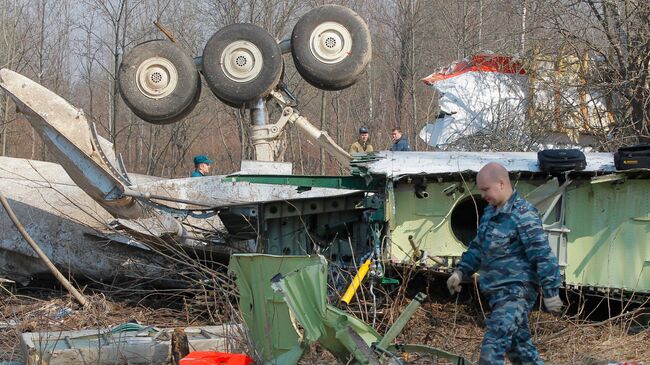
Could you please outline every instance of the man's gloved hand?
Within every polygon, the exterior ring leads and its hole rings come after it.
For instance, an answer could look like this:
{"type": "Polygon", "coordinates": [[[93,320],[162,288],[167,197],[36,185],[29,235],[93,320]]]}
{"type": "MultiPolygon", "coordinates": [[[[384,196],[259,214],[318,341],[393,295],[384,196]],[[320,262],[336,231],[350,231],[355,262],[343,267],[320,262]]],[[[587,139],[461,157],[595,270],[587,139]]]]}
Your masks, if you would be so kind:
{"type": "Polygon", "coordinates": [[[462,280],[462,274],[460,271],[456,270],[449,278],[447,281],[447,286],[450,293],[452,295],[461,291],[461,287],[460,284],[462,280]]]}
{"type": "Polygon", "coordinates": [[[563,304],[559,296],[554,296],[552,297],[543,299],[544,304],[547,310],[552,313],[560,313],[562,309],[563,304]]]}

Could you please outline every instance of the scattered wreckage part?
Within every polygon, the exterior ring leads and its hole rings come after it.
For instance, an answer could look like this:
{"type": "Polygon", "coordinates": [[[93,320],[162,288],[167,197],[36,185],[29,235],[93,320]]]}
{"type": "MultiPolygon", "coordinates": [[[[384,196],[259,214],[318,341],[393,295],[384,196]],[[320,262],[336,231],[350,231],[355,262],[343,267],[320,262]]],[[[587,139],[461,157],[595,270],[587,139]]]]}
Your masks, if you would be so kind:
{"type": "Polygon", "coordinates": [[[306,349],[291,320],[288,304],[282,300],[279,294],[275,294],[270,284],[271,279],[279,273],[285,274],[320,262],[324,259],[319,256],[290,256],[251,254],[232,254],[228,270],[236,275],[236,283],[240,294],[239,307],[248,335],[254,348],[262,363],[290,364],[297,364],[306,349]]]}
{"type": "Polygon", "coordinates": [[[110,223],[113,228],[125,229],[131,232],[150,237],[170,237],[174,238],[183,236],[185,232],[181,224],[175,219],[167,215],[161,215],[163,216],[135,219],[118,219],[110,223]]]}
{"type": "Polygon", "coordinates": [[[99,155],[97,150],[102,147],[94,145],[89,125],[81,110],[72,106],[64,99],[37,83],[19,74],[7,69],[1,69],[0,74],[2,81],[0,85],[12,98],[21,112],[25,114],[34,129],[39,132],[43,140],[75,183],[113,215],[125,217],[138,217],[144,214],[140,206],[131,198],[121,196],[125,188],[119,178],[115,177],[99,155]]]}
{"type": "Polygon", "coordinates": [[[429,360],[439,361],[441,359],[445,359],[448,363],[456,365],[473,365],[470,361],[463,357],[440,349],[429,346],[416,344],[394,344],[385,349],[386,350],[393,354],[414,354],[427,355],[434,358],[429,360]]]}
{"type": "MultiPolygon", "coordinates": [[[[204,230],[199,227],[182,223],[171,218],[168,222],[151,219],[118,219],[110,223],[112,227],[138,240],[137,242],[145,246],[152,252],[152,256],[159,255],[164,260],[167,256],[178,257],[179,253],[183,257],[190,257],[202,260],[207,258],[212,262],[227,263],[229,256],[235,252],[251,252],[257,248],[249,242],[245,242],[230,240],[226,241],[221,233],[216,230],[212,231],[204,230]]],[[[171,271],[172,276],[178,275],[178,265],[174,267],[166,261],[167,270],[158,270],[160,278],[171,271]]],[[[157,285],[165,286],[172,281],[155,279],[157,285]]],[[[185,285],[182,280],[178,280],[176,286],[185,285]]],[[[179,263],[181,267],[188,262],[183,261],[179,263]]]]}
{"type": "Polygon", "coordinates": [[[127,105],[137,116],[146,121],[155,124],[168,124],[178,121],[190,113],[198,102],[201,90],[201,80],[193,59],[174,43],[166,40],[152,40],[137,45],[124,56],[118,72],[118,81],[119,89],[123,99],[127,105]]]}
{"type": "Polygon", "coordinates": [[[422,303],[428,297],[422,293],[417,293],[413,300],[409,303],[383,337],[378,343],[377,346],[381,348],[385,348],[393,342],[402,331],[408,321],[419,307],[420,307],[422,303]]]}
{"type": "Polygon", "coordinates": [[[378,342],[381,337],[372,327],[359,319],[337,308],[327,304],[327,289],[328,265],[324,257],[314,255],[318,260],[313,259],[297,258],[302,264],[285,273],[280,272],[272,278],[270,286],[277,295],[281,295],[292,314],[291,319],[299,322],[293,325],[293,331],[299,333],[298,328],[303,328],[299,340],[308,342],[304,345],[318,342],[338,359],[345,362],[352,356],[360,363],[371,364],[378,364],[378,359],[370,347],[372,343],[378,342]]]}
{"type": "MultiPolygon", "coordinates": [[[[170,215],[165,214],[147,218],[133,219],[117,219],[111,223],[111,227],[117,230],[124,231],[134,236],[139,238],[150,247],[159,251],[166,251],[167,249],[186,248],[203,251],[212,251],[213,245],[218,244],[223,244],[223,240],[221,240],[216,229],[211,231],[180,221],[170,215]]],[[[237,248],[233,245],[232,249],[237,248]]]]}
{"type": "MultiPolygon", "coordinates": [[[[334,179],[331,183],[320,188],[316,186],[310,189],[296,189],[296,186],[307,186],[315,180],[323,182],[332,178],[308,176],[282,176],[232,175],[227,177],[221,176],[207,176],[201,179],[192,178],[172,179],[144,183],[134,186],[133,190],[168,196],[173,192],[173,196],[177,196],[190,201],[201,201],[205,204],[211,205],[215,209],[243,205],[251,205],[311,198],[323,198],[334,197],[341,198],[348,195],[361,193],[355,190],[364,190],[361,186],[363,179],[345,177],[334,179]]],[[[177,208],[187,208],[178,203],[177,208]]]]}
{"type": "Polygon", "coordinates": [[[31,247],[45,264],[51,272],[57,279],[77,300],[82,306],[86,307],[89,303],[86,297],[75,288],[72,285],[61,273],[55,266],[35,241],[31,237],[24,227],[20,222],[7,201],[3,194],[0,194],[0,202],[13,223],[25,240],[31,247]]]}
{"type": "Polygon", "coordinates": [[[379,357],[375,354],[373,350],[356,331],[349,326],[336,330],[335,336],[338,341],[342,343],[349,352],[345,356],[338,357],[341,362],[345,361],[351,357],[351,356],[356,359],[358,364],[381,365],[379,357]]]}
{"type": "Polygon", "coordinates": [[[358,288],[368,272],[371,264],[372,264],[372,260],[369,258],[360,266],[357,273],[352,280],[350,284],[344,294],[341,298],[341,301],[349,305],[358,288]]]}
{"type": "Polygon", "coordinates": [[[204,49],[202,59],[202,72],[212,92],[221,100],[231,106],[242,107],[268,95],[277,85],[281,77],[283,70],[282,52],[276,40],[264,29],[249,23],[238,23],[229,25],[217,31],[208,41],[204,49]]]}
{"type": "MultiPolygon", "coordinates": [[[[385,350],[399,334],[420,305],[426,299],[426,295],[418,293],[415,298],[402,313],[383,338],[369,325],[355,317],[337,308],[327,304],[327,279],[328,273],[327,262],[322,256],[320,261],[309,262],[302,258],[304,265],[286,274],[278,274],[271,281],[271,286],[275,292],[281,294],[293,316],[299,323],[303,331],[304,340],[309,343],[318,342],[340,360],[347,363],[351,356],[360,364],[378,364],[387,361],[391,364],[400,364],[397,354],[385,350]]],[[[420,350],[424,353],[438,355],[456,363],[470,365],[468,361],[458,356],[428,346],[414,345],[406,348],[420,350]]],[[[293,325],[296,329],[300,327],[293,325]]]]}
{"type": "MultiPolygon", "coordinates": [[[[99,328],[75,331],[28,332],[20,334],[20,345],[23,358],[27,365],[47,364],[54,365],[81,364],[97,364],[106,365],[127,363],[132,364],[168,364],[170,359],[171,334],[174,328],[165,328],[161,329],[154,326],[146,326],[135,323],[128,323],[109,328],[99,328]]],[[[222,351],[240,351],[236,344],[241,342],[242,327],[238,324],[226,324],[218,326],[184,327],[184,331],[187,336],[190,347],[197,351],[213,350],[222,351]]]]}
{"type": "Polygon", "coordinates": [[[219,213],[219,210],[209,205],[199,202],[176,198],[144,192],[144,193],[129,189],[126,189],[123,195],[126,196],[136,198],[142,205],[153,208],[160,213],[166,213],[173,217],[180,218],[191,217],[199,219],[204,219],[213,217],[219,213]],[[193,206],[202,208],[177,208],[154,201],[155,200],[159,200],[193,206]]]}
{"type": "Polygon", "coordinates": [[[191,205],[204,208],[210,208],[213,206],[200,202],[177,198],[174,198],[167,196],[152,194],[149,192],[141,192],[129,189],[126,189],[123,194],[123,195],[146,200],[150,200],[153,199],[185,204],[191,205]]]}
{"type": "MultiPolygon", "coordinates": [[[[169,262],[125,234],[117,232],[106,225],[113,217],[74,183],[61,166],[54,163],[6,157],[0,157],[0,191],[6,198],[32,238],[37,242],[48,257],[66,276],[84,277],[99,282],[112,282],[116,277],[134,280],[169,277],[169,262]]],[[[28,285],[34,278],[51,275],[48,269],[24,240],[6,214],[0,214],[0,232],[4,232],[0,241],[0,276],[8,277],[23,285],[28,285]]],[[[141,175],[134,174],[134,181],[140,181],[141,175]]],[[[169,287],[173,284],[166,280],[162,285],[169,287]]]]}
{"type": "Polygon", "coordinates": [[[364,71],[371,58],[371,38],[369,29],[366,23],[357,13],[346,7],[337,5],[325,5],[312,10],[299,19],[292,32],[291,45],[293,59],[297,70],[304,79],[317,88],[325,90],[340,90],[353,85],[364,71]]]}
{"type": "Polygon", "coordinates": [[[25,114],[35,130],[39,133],[51,152],[75,183],[90,196],[112,214],[119,217],[134,218],[143,216],[147,214],[133,198],[122,196],[125,186],[119,178],[112,173],[112,168],[103,161],[98,151],[102,146],[94,145],[91,129],[81,110],[72,106],[64,99],[37,83],[19,74],[7,69],[0,70],[1,87],[11,96],[21,112],[25,114]]]}

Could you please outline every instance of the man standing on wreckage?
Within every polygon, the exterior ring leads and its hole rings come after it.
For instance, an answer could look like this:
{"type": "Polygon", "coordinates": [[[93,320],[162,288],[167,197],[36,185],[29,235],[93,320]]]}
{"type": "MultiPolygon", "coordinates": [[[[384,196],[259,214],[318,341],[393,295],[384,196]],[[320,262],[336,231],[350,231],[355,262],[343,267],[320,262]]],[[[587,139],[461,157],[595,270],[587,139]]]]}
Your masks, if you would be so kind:
{"type": "Polygon", "coordinates": [[[451,294],[460,292],[462,278],[470,278],[477,270],[480,275],[480,290],[487,297],[491,312],[486,321],[486,331],[482,342],[479,364],[505,364],[505,353],[513,364],[544,364],[532,341],[528,321],[528,316],[536,301],[540,285],[542,289],[544,306],[552,313],[559,313],[563,305],[558,293],[561,280],[557,259],[551,250],[538,213],[535,207],[513,190],[507,171],[502,165],[493,162],[485,165],[478,173],[476,182],[482,196],[489,204],[482,215],[476,236],[471,242],[454,272],[448,280],[447,285],[451,294]]]}

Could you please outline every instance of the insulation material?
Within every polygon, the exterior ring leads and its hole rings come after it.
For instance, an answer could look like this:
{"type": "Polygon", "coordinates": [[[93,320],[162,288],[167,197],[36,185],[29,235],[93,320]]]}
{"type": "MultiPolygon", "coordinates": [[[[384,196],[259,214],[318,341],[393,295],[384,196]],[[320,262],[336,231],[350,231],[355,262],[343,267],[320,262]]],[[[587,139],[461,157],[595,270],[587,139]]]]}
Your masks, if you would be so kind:
{"type": "Polygon", "coordinates": [[[441,94],[439,104],[441,112],[435,123],[429,123],[420,131],[420,137],[432,147],[444,148],[464,137],[482,133],[489,133],[501,130],[508,132],[509,138],[517,138],[525,134],[523,128],[525,124],[527,79],[526,73],[521,64],[509,57],[490,54],[479,54],[453,64],[423,79],[425,83],[430,85],[441,94]]]}
{"type": "Polygon", "coordinates": [[[513,57],[484,53],[467,58],[426,77],[422,81],[434,88],[440,96],[439,104],[441,112],[435,121],[426,125],[420,132],[420,137],[431,146],[442,149],[475,150],[535,150],[553,147],[560,148],[584,148],[595,144],[593,133],[607,133],[615,121],[608,107],[612,102],[602,91],[588,85],[587,76],[591,69],[604,61],[585,52],[582,57],[564,55],[553,58],[536,55],[526,71],[513,57]]]}

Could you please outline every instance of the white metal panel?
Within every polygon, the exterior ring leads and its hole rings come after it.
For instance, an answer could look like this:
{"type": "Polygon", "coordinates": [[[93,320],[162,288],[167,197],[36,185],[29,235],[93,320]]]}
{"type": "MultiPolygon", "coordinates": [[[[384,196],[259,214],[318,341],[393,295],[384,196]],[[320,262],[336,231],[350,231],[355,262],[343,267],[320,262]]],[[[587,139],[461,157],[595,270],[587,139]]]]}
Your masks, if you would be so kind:
{"type": "MultiPolygon", "coordinates": [[[[536,152],[401,152],[383,151],[378,153],[378,156],[383,158],[367,164],[370,174],[385,175],[392,178],[404,175],[431,174],[449,173],[466,171],[477,172],[486,164],[490,162],[497,162],[503,165],[510,172],[540,172],[536,152]]],[[[613,153],[586,153],[587,164],[585,171],[596,171],[611,172],[615,171],[613,153]]]]}

